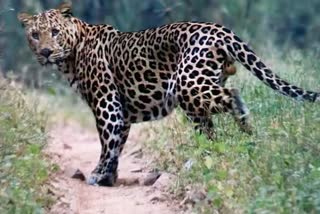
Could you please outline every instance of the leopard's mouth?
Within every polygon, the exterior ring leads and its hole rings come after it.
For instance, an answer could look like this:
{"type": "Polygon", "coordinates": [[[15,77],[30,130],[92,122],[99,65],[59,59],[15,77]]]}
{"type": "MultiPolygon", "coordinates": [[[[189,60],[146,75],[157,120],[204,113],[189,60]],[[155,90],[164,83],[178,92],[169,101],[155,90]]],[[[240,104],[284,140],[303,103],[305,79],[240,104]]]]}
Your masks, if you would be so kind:
{"type": "Polygon", "coordinates": [[[64,51],[62,52],[55,53],[49,56],[50,57],[46,57],[39,55],[38,54],[38,59],[37,57],[39,63],[41,64],[39,65],[45,66],[52,65],[57,64],[55,65],[59,64],[65,60],[68,56],[69,55],[64,51]]]}
{"type": "Polygon", "coordinates": [[[42,57],[38,57],[38,63],[39,61],[40,65],[45,66],[51,65],[58,64],[59,61],[63,61],[61,60],[53,60],[49,58],[42,57]]]}

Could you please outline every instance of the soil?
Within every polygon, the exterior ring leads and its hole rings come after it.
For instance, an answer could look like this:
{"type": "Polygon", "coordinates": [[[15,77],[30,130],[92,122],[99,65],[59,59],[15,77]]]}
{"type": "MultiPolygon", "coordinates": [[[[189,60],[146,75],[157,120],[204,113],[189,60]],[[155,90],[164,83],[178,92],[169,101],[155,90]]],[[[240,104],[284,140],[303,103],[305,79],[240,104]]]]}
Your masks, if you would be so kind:
{"type": "Polygon", "coordinates": [[[71,213],[80,214],[97,214],[101,213],[116,214],[128,213],[133,214],[163,214],[184,213],[179,207],[179,203],[172,200],[169,192],[172,179],[171,175],[162,172],[160,178],[157,173],[151,173],[150,165],[151,161],[143,152],[141,143],[143,139],[141,129],[133,127],[131,131],[125,148],[121,156],[119,167],[119,178],[116,187],[103,187],[87,185],[83,179],[88,177],[98,161],[100,153],[100,143],[96,132],[79,126],[77,123],[68,122],[63,124],[57,124],[51,127],[49,144],[46,151],[50,157],[59,167],[58,172],[53,175],[50,185],[50,190],[57,199],[56,203],[48,213],[55,214],[71,213]]]}

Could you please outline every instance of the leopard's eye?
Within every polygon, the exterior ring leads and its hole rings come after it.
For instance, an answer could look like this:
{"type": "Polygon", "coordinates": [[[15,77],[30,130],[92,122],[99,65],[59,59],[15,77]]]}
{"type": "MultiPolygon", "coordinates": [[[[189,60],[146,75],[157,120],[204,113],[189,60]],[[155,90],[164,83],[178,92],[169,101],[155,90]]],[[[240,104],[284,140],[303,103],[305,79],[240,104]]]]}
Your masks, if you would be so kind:
{"type": "Polygon", "coordinates": [[[59,34],[59,30],[55,28],[53,28],[52,31],[52,37],[54,37],[58,35],[59,34]]]}
{"type": "Polygon", "coordinates": [[[36,40],[39,40],[39,33],[37,32],[32,32],[32,38],[36,40]]]}

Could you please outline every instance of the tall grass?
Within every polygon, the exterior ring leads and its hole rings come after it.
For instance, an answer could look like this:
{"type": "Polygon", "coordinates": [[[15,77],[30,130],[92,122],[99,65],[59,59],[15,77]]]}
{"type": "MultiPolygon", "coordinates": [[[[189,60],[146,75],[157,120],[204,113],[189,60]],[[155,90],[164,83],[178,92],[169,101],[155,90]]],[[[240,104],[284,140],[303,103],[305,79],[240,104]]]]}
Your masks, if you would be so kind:
{"type": "MultiPolygon", "coordinates": [[[[194,208],[196,212],[207,213],[213,213],[214,209],[220,213],[320,213],[320,117],[319,104],[301,103],[280,95],[265,86],[246,71],[240,68],[236,77],[232,78],[229,85],[239,88],[251,111],[252,119],[251,121],[256,130],[252,136],[241,133],[231,117],[227,115],[214,115],[213,119],[217,133],[215,141],[208,141],[206,137],[194,132],[192,124],[188,123],[183,113],[179,111],[162,121],[152,123],[149,140],[146,145],[155,156],[157,166],[176,174],[178,179],[176,184],[173,188],[177,195],[185,195],[185,186],[198,188],[200,184],[206,191],[206,199],[197,203],[194,208]]],[[[298,51],[293,51],[282,55],[271,48],[266,48],[264,57],[275,72],[291,82],[309,89],[319,90],[320,80],[320,64],[313,55],[304,55],[298,51]]]]}
{"type": "Polygon", "coordinates": [[[26,97],[21,92],[0,81],[0,213],[44,213],[45,207],[49,205],[51,200],[46,191],[45,184],[52,166],[46,161],[41,151],[47,140],[45,131],[46,123],[46,114],[38,109],[36,103],[30,103],[26,97]]]}

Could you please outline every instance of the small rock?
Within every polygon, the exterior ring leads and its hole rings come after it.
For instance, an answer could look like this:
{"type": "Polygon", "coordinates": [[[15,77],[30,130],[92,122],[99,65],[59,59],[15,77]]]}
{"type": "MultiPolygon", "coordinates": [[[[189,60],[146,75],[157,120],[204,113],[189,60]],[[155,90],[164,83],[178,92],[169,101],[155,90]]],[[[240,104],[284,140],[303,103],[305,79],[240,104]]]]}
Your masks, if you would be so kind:
{"type": "Polygon", "coordinates": [[[138,169],[134,169],[129,172],[135,173],[139,173],[143,171],[143,169],[141,168],[136,168],[138,169]]]}
{"type": "Polygon", "coordinates": [[[80,179],[78,180],[85,181],[86,180],[85,176],[82,171],[81,172],[78,168],[75,173],[70,177],[74,179],[80,179]]]}
{"type": "Polygon", "coordinates": [[[150,197],[149,201],[153,203],[158,202],[163,202],[167,200],[167,196],[163,195],[164,194],[160,194],[158,195],[154,195],[150,197]]]}
{"type": "Polygon", "coordinates": [[[206,193],[203,189],[199,188],[201,189],[194,189],[190,191],[187,192],[186,196],[180,204],[180,206],[187,204],[193,204],[197,202],[202,201],[206,199],[206,193]]]}
{"type": "Polygon", "coordinates": [[[142,159],[143,158],[143,154],[142,150],[138,153],[136,153],[133,157],[137,159],[142,159]]]}
{"type": "Polygon", "coordinates": [[[120,178],[117,180],[117,184],[120,186],[132,186],[138,184],[139,184],[139,179],[137,178],[120,178]]]}
{"type": "Polygon", "coordinates": [[[152,172],[154,173],[150,173],[143,179],[142,184],[145,186],[150,186],[154,184],[158,179],[161,175],[161,173],[157,172],[152,172]]]}
{"type": "Polygon", "coordinates": [[[71,150],[73,148],[69,145],[64,143],[63,146],[64,150],[65,149],[71,150]]]}
{"type": "Polygon", "coordinates": [[[142,149],[139,147],[133,150],[129,153],[129,156],[133,156],[137,154],[138,153],[142,152],[142,149]]]}
{"type": "Polygon", "coordinates": [[[139,206],[144,204],[141,202],[135,202],[135,205],[139,206]]]}
{"type": "Polygon", "coordinates": [[[135,158],[141,159],[143,157],[143,153],[141,148],[140,148],[133,150],[129,155],[129,156],[133,156],[135,158]]]}
{"type": "Polygon", "coordinates": [[[189,160],[185,162],[184,167],[187,171],[191,169],[194,163],[194,161],[190,159],[189,160]]]}
{"type": "Polygon", "coordinates": [[[201,190],[195,190],[191,192],[190,196],[189,196],[191,201],[198,202],[204,200],[206,197],[206,192],[201,190]]]}
{"type": "Polygon", "coordinates": [[[166,191],[172,184],[176,179],[174,175],[167,173],[162,173],[160,178],[156,180],[156,181],[153,185],[154,188],[162,191],[166,191]]]}

